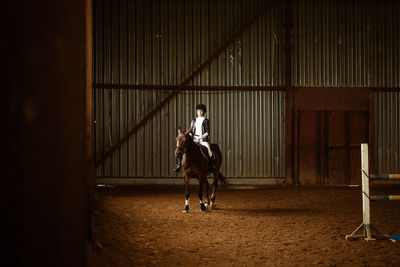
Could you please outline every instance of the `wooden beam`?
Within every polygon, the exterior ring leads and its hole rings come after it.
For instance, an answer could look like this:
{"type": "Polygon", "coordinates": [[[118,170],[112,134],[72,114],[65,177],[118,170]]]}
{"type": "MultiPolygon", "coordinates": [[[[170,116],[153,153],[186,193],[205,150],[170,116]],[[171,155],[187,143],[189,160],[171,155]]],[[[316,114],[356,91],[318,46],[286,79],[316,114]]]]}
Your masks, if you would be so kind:
{"type": "Polygon", "coordinates": [[[286,145],[285,150],[286,154],[285,161],[285,171],[286,183],[298,183],[294,180],[293,165],[293,157],[294,153],[293,140],[293,98],[292,75],[292,46],[291,42],[292,36],[292,30],[291,7],[291,0],[285,0],[285,66],[285,88],[286,92],[285,97],[285,105],[286,109],[285,116],[285,127],[286,131],[285,135],[286,145]]]}
{"type": "MultiPolygon", "coordinates": [[[[285,91],[287,86],[222,86],[198,85],[194,86],[192,85],[188,85],[181,90],[194,90],[217,91],[285,91]]],[[[93,89],[104,89],[117,90],[121,89],[130,90],[172,90],[176,89],[180,85],[158,85],[144,84],[140,85],[136,84],[105,84],[93,84],[93,89]]],[[[371,90],[374,92],[395,92],[400,91],[400,88],[395,87],[391,88],[381,87],[345,87],[341,86],[307,87],[295,86],[291,85],[293,90],[304,88],[313,89],[317,89],[321,91],[325,91],[333,89],[357,90],[366,89],[371,90]]]]}
{"type": "Polygon", "coordinates": [[[93,31],[92,33],[93,25],[93,0],[85,0],[85,9],[86,53],[86,116],[86,159],[88,163],[88,175],[87,188],[88,196],[86,210],[87,218],[86,227],[88,240],[93,241],[94,234],[93,231],[93,201],[94,191],[96,187],[96,172],[93,148],[93,82],[92,78],[93,68],[93,61],[92,57],[93,49],[93,31]]]}
{"type": "Polygon", "coordinates": [[[89,167],[92,171],[94,166],[93,151],[93,93],[92,76],[92,44],[93,40],[92,31],[93,26],[92,23],[93,18],[92,9],[93,9],[91,0],[85,0],[85,21],[86,29],[85,27],[86,35],[86,96],[86,150],[87,158],[89,165],[89,167]]]}
{"type": "MultiPolygon", "coordinates": [[[[204,85],[197,86],[189,85],[182,89],[182,91],[187,90],[191,90],[214,91],[284,91],[286,86],[202,86],[204,85]]],[[[109,89],[138,90],[173,90],[177,87],[174,85],[137,85],[119,84],[121,85],[115,84],[94,84],[92,89],[109,89]]]]}
{"type": "Polygon", "coordinates": [[[270,8],[278,1],[276,0],[267,1],[263,8],[262,8],[247,22],[237,31],[222,45],[206,60],[197,68],[192,72],[188,78],[187,78],[173,91],[147,115],[134,127],[120,140],[114,145],[110,149],[110,150],[103,154],[99,161],[96,164],[96,168],[100,165],[118,149],[135,133],[160,111],[164,106],[182,90],[200,73],[231,44],[237,39],[259,19],[270,8]]]}
{"type": "Polygon", "coordinates": [[[398,87],[373,87],[375,88],[370,88],[372,89],[376,92],[400,92],[400,88],[398,87]]]}

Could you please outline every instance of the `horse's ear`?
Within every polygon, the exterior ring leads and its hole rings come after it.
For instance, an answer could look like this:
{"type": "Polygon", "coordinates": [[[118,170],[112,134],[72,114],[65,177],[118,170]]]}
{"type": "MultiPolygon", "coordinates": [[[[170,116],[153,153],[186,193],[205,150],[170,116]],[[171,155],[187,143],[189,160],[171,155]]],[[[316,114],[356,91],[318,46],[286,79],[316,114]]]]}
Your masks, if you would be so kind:
{"type": "Polygon", "coordinates": [[[177,130],[179,136],[182,132],[181,127],[179,126],[177,130]]]}

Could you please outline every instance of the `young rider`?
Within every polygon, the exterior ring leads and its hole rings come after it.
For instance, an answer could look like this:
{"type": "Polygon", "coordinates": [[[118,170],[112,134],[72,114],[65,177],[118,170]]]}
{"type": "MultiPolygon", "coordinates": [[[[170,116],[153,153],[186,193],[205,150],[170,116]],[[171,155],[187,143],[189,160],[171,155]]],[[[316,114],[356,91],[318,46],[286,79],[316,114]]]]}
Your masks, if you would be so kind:
{"type": "MultiPolygon", "coordinates": [[[[206,106],[203,104],[197,104],[196,109],[197,117],[192,120],[190,128],[190,134],[195,142],[205,146],[208,150],[209,161],[209,165],[210,171],[214,171],[215,169],[213,154],[211,150],[209,142],[210,130],[210,126],[209,119],[205,118],[204,116],[206,112],[206,106]]],[[[181,158],[179,158],[179,163],[175,166],[174,171],[179,172],[181,168],[181,158]]]]}

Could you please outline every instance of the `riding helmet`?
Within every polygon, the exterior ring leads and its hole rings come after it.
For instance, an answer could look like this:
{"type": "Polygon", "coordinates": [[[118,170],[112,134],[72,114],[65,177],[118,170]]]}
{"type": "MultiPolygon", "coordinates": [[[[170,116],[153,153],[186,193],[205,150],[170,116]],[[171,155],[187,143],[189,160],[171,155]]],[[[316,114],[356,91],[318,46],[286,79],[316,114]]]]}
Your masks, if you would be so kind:
{"type": "Polygon", "coordinates": [[[203,104],[199,104],[196,106],[196,110],[200,110],[198,109],[203,110],[204,113],[206,113],[206,106],[203,104]]]}

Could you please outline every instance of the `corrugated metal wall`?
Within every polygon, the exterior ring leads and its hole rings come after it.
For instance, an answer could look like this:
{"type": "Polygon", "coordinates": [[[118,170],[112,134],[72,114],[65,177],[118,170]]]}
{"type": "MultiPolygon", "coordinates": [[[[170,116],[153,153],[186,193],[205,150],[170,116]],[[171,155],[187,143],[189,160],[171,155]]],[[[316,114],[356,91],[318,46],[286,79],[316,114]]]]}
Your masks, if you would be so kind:
{"type": "Polygon", "coordinates": [[[375,125],[374,130],[375,142],[374,147],[375,173],[400,173],[400,92],[377,92],[375,99],[375,125]]]}
{"type": "Polygon", "coordinates": [[[323,87],[327,86],[388,87],[400,87],[400,55],[399,51],[400,43],[400,1],[343,1],[299,0],[293,2],[294,6],[293,13],[294,26],[293,75],[293,82],[295,86],[308,86],[323,87]]]}
{"type": "MultiPolygon", "coordinates": [[[[294,6],[293,13],[294,26],[293,39],[293,82],[295,86],[336,87],[400,87],[400,1],[343,1],[299,0],[293,2],[294,6]]],[[[389,93],[377,92],[376,96],[374,120],[376,124],[374,139],[375,170],[380,172],[389,173],[400,172],[399,147],[399,138],[400,134],[399,123],[400,119],[399,108],[400,104],[399,93],[389,93]]]]}
{"type": "MultiPolygon", "coordinates": [[[[138,1],[120,0],[94,0],[94,83],[178,85],[204,60],[266,2],[260,0],[208,1],[164,0],[138,1]]],[[[197,102],[204,102],[209,105],[214,141],[220,144],[224,153],[223,171],[230,177],[284,177],[284,92],[202,92],[194,91],[183,93],[135,135],[103,165],[98,168],[98,175],[110,177],[123,176],[167,177],[175,176],[170,170],[174,164],[173,145],[176,125],[187,126],[193,114],[192,110],[197,102]],[[260,135],[250,136],[262,129],[260,135]]],[[[294,0],[293,5],[293,86],[340,87],[400,87],[400,1],[350,1],[294,0]]],[[[192,85],[278,86],[284,84],[284,7],[282,1],[274,7],[225,51],[193,81],[192,85]]],[[[159,102],[167,95],[169,91],[151,90],[115,90],[98,88],[94,90],[95,112],[95,152],[97,159],[124,135],[159,102]]],[[[387,118],[396,118],[400,103],[397,93],[376,93],[375,119],[377,126],[374,134],[376,169],[385,172],[395,172],[399,169],[398,146],[399,127],[386,126],[387,118]]]]}
{"type": "MultiPolygon", "coordinates": [[[[284,171],[284,128],[283,119],[275,119],[284,117],[284,92],[242,92],[238,91],[222,92],[215,92],[185,91],[172,100],[165,108],[133,136],[103,166],[98,169],[98,175],[103,176],[170,177],[176,176],[171,170],[175,164],[175,141],[177,126],[188,128],[191,120],[195,115],[195,107],[197,103],[203,103],[207,105],[211,126],[211,142],[219,144],[224,156],[222,171],[228,177],[284,177],[284,171]]],[[[157,104],[168,92],[160,92],[138,90],[122,91],[113,101],[111,120],[112,127],[101,127],[105,132],[99,134],[99,139],[104,135],[106,144],[111,140],[118,141],[128,129],[128,125],[134,125],[157,104]],[[112,130],[107,132],[107,128],[112,130]]],[[[100,144],[104,142],[96,142],[100,144]]]]}
{"type": "MultiPolygon", "coordinates": [[[[238,0],[232,1],[214,0],[210,1],[164,0],[138,0],[134,1],[124,0],[96,0],[94,6],[94,83],[154,84],[163,85],[177,85],[190,75],[192,71],[204,61],[221,45],[245,22],[250,18],[266,3],[262,0],[238,0]]],[[[276,5],[240,38],[230,46],[207,68],[194,80],[193,85],[282,85],[284,81],[284,50],[283,5],[276,5]]]]}
{"type": "MultiPolygon", "coordinates": [[[[265,1],[246,1],[242,0],[228,1],[192,1],[180,0],[160,1],[99,0],[94,3],[94,83],[165,85],[178,85],[236,30],[264,5],[265,1]]],[[[224,156],[222,170],[227,177],[284,177],[284,135],[284,92],[275,91],[241,92],[236,91],[216,92],[184,91],[141,129],[98,169],[98,176],[117,177],[175,177],[171,170],[175,163],[174,151],[177,125],[188,127],[197,103],[204,102],[209,109],[212,131],[212,141],[219,144],[224,156]]],[[[225,51],[193,81],[192,85],[222,86],[275,86],[284,84],[284,51],[283,4],[273,8],[225,51]]],[[[95,152],[97,159],[123,136],[170,92],[161,90],[116,90],[94,88],[95,112],[95,152]]]]}

